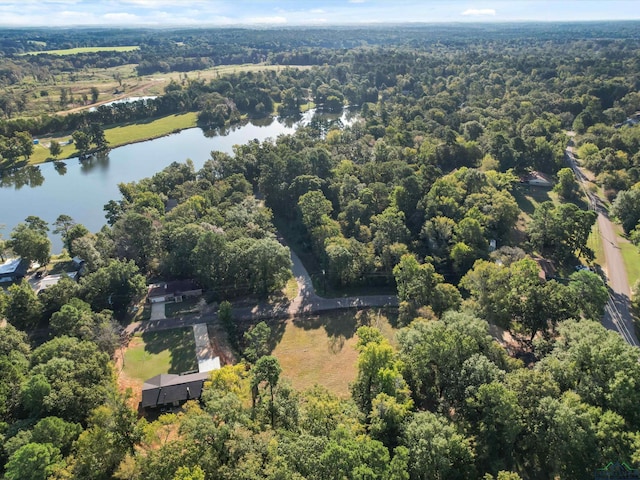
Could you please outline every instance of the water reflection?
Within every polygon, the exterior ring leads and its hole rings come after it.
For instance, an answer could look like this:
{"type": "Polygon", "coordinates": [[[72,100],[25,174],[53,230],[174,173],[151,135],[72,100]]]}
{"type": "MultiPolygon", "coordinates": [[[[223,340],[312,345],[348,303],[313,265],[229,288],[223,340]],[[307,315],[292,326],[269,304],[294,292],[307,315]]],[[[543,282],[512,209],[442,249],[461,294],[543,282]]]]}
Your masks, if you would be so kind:
{"type": "Polygon", "coordinates": [[[298,114],[293,114],[281,116],[278,117],[278,120],[282,123],[288,128],[292,128],[297,124],[302,121],[303,115],[300,113],[296,113],[298,114]]]}
{"type": "MultiPolygon", "coordinates": [[[[194,128],[150,141],[137,143],[112,149],[109,154],[93,157],[81,162],[75,159],[48,163],[0,173],[0,223],[6,224],[9,231],[28,215],[35,215],[52,224],[61,213],[69,215],[77,222],[83,224],[91,231],[98,231],[105,223],[103,207],[109,200],[121,198],[118,184],[136,181],[154,174],[175,161],[181,162],[188,158],[192,159],[196,169],[200,169],[214,150],[234,155],[234,145],[242,145],[248,142],[272,140],[284,134],[293,134],[298,127],[309,125],[316,115],[315,110],[309,110],[300,116],[287,119],[286,124],[283,118],[247,121],[205,136],[200,128],[194,128]]],[[[52,251],[59,252],[62,248],[62,242],[58,235],[52,235],[52,251]]],[[[352,124],[354,116],[345,111],[341,120],[344,125],[352,124]]],[[[333,114],[327,117],[333,122],[341,116],[333,114]]],[[[330,127],[322,124],[323,130],[330,127]]],[[[318,119],[326,115],[319,114],[318,119]]]]}
{"type": "Polygon", "coordinates": [[[18,169],[5,171],[0,172],[0,187],[4,188],[7,187],[13,187],[18,190],[25,186],[28,186],[32,188],[40,186],[44,183],[44,177],[39,166],[27,166],[18,169]]]}
{"type": "MultiPolygon", "coordinates": [[[[244,119],[238,122],[233,123],[233,124],[208,130],[202,129],[203,134],[206,138],[225,137],[232,133],[240,130],[250,124],[256,127],[269,127],[275,122],[275,118],[271,116],[260,118],[244,119]]],[[[295,122],[290,125],[284,125],[288,128],[294,128],[295,122]]]]}
{"type": "Polygon", "coordinates": [[[267,117],[257,118],[253,118],[251,121],[252,124],[259,127],[267,127],[271,125],[275,120],[276,119],[272,116],[265,116],[267,117]]]}
{"type": "Polygon", "coordinates": [[[65,163],[61,161],[57,161],[55,162],[54,163],[54,167],[56,171],[59,175],[64,176],[67,172],[67,168],[66,163],[65,163]]]}
{"type": "Polygon", "coordinates": [[[82,160],[78,160],[81,166],[81,172],[84,174],[88,174],[95,170],[99,170],[104,171],[108,170],[110,158],[108,152],[102,152],[97,154],[89,156],[82,160]]]}

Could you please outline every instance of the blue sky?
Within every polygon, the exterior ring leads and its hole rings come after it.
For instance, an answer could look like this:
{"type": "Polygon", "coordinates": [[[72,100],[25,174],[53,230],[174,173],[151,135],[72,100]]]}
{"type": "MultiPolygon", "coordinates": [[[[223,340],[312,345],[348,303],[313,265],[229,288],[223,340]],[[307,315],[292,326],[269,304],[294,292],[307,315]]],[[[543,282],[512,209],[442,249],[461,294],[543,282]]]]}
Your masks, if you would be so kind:
{"type": "Polygon", "coordinates": [[[259,0],[28,0],[0,0],[0,26],[60,26],[83,25],[125,26],[142,25],[150,26],[197,25],[249,25],[260,26],[331,25],[408,22],[474,22],[617,20],[640,19],[640,0],[447,0],[297,0],[273,1],[259,0]]]}

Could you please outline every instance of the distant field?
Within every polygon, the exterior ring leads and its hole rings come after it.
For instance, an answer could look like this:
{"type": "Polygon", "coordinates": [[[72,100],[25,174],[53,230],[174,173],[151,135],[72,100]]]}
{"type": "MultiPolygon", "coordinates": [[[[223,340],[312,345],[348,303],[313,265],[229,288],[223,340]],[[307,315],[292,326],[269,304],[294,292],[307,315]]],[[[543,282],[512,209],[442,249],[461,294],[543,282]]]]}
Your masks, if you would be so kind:
{"type": "MultiPolygon", "coordinates": [[[[206,70],[196,70],[188,72],[178,72],[160,73],[138,77],[135,63],[108,68],[91,68],[58,73],[46,82],[38,82],[31,76],[26,76],[13,88],[16,95],[25,95],[29,100],[23,113],[24,117],[35,116],[45,113],[52,114],[56,113],[65,114],[79,111],[120,98],[135,96],[151,96],[164,94],[164,88],[172,81],[181,83],[189,79],[196,79],[204,81],[220,78],[226,75],[262,71],[280,71],[286,69],[309,69],[311,66],[288,66],[257,64],[241,64],[216,66],[206,70]],[[65,105],[60,105],[61,89],[66,89],[72,101],[65,105]],[[94,87],[99,91],[98,103],[94,104],[89,101],[94,87]]],[[[30,52],[34,54],[43,52],[30,52]]]]}
{"type": "Polygon", "coordinates": [[[22,55],[37,55],[41,54],[62,55],[71,55],[84,53],[107,52],[111,51],[116,52],[121,52],[137,50],[139,49],[139,46],[115,46],[111,47],[80,47],[69,49],[49,50],[33,52],[27,52],[22,55]]]}
{"type": "Polygon", "coordinates": [[[356,312],[352,311],[336,312],[296,319],[283,324],[275,348],[272,353],[279,360],[283,370],[282,375],[291,381],[294,387],[299,390],[305,390],[318,383],[341,397],[349,396],[349,384],[354,381],[356,374],[357,353],[354,347],[357,341],[355,334],[359,323],[367,319],[370,324],[379,328],[387,338],[394,341],[395,331],[382,310],[373,309],[366,311],[356,312]]]}

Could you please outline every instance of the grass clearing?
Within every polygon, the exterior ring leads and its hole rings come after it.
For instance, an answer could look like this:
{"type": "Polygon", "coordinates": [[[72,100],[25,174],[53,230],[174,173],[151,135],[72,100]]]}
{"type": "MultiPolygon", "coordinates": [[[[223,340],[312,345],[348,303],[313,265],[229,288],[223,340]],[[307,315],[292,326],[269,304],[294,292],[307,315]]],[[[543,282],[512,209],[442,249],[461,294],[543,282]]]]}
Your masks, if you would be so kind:
{"type": "Polygon", "coordinates": [[[105,129],[105,136],[111,148],[163,136],[185,129],[195,127],[197,120],[197,113],[192,112],[181,114],[176,114],[156,119],[128,124],[105,129]]]}
{"type": "Polygon", "coordinates": [[[640,251],[637,246],[631,243],[624,237],[619,237],[618,242],[626,269],[629,284],[632,288],[640,278],[640,251]]]}
{"type": "Polygon", "coordinates": [[[598,225],[597,221],[593,227],[589,237],[587,241],[587,247],[593,251],[595,255],[594,263],[602,267],[606,266],[606,262],[605,258],[604,249],[602,242],[602,239],[598,225]]]}
{"type": "Polygon", "coordinates": [[[367,324],[379,327],[386,337],[395,342],[395,330],[384,309],[369,309],[371,310],[333,312],[287,321],[284,325],[284,330],[272,353],[281,363],[284,377],[288,378],[296,389],[305,390],[317,384],[324,386],[334,393],[344,398],[349,396],[349,384],[354,381],[356,374],[357,353],[355,347],[357,340],[355,332],[360,325],[367,324]]]}
{"type": "Polygon", "coordinates": [[[286,285],[284,289],[284,293],[287,300],[292,301],[297,297],[298,291],[298,285],[296,280],[294,276],[288,280],[286,285]]]}
{"type": "MultiPolygon", "coordinates": [[[[154,119],[110,127],[105,129],[105,136],[111,148],[161,137],[189,128],[195,127],[197,122],[197,112],[189,112],[182,114],[176,114],[154,119]]],[[[34,145],[34,149],[28,163],[34,165],[52,160],[49,149],[50,142],[54,140],[61,144],[62,152],[57,159],[62,160],[79,156],[74,144],[66,144],[71,137],[67,135],[60,137],[47,137],[39,139],[39,144],[34,145]]]]}
{"type": "Polygon", "coordinates": [[[27,52],[20,55],[34,55],[47,54],[64,56],[65,55],[72,55],[85,53],[108,52],[124,52],[138,50],[140,46],[107,46],[101,47],[95,46],[97,47],[81,47],[66,49],[49,50],[32,52],[27,52]]]}
{"type": "Polygon", "coordinates": [[[550,189],[541,187],[524,185],[516,185],[512,192],[513,195],[522,213],[522,217],[525,224],[529,223],[536,207],[540,204],[547,201],[553,201],[555,205],[559,204],[559,200],[557,194],[550,189]]]}
{"type": "Polygon", "coordinates": [[[133,337],[124,355],[124,372],[127,377],[143,381],[159,374],[166,373],[177,374],[198,369],[195,351],[195,339],[191,328],[144,333],[140,336],[133,337]]]}
{"type": "Polygon", "coordinates": [[[201,298],[188,298],[180,302],[175,303],[165,303],[165,316],[168,318],[177,317],[181,316],[200,312],[201,304],[201,298]]]}
{"type": "Polygon", "coordinates": [[[60,160],[69,158],[73,156],[77,153],[75,146],[72,144],[67,144],[68,140],[72,137],[68,136],[64,136],[62,137],[53,137],[41,138],[39,143],[34,146],[33,152],[29,159],[28,163],[33,165],[53,160],[52,159],[49,148],[51,141],[55,140],[61,145],[61,152],[56,159],[60,160]]]}

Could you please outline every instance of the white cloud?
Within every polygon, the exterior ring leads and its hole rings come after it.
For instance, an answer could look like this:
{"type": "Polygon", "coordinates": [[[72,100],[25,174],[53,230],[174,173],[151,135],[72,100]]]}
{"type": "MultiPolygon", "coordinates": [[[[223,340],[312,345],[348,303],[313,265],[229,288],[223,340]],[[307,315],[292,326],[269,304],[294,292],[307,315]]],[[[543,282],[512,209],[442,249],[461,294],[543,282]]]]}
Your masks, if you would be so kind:
{"type": "Polygon", "coordinates": [[[322,14],[326,12],[322,9],[317,8],[315,9],[310,10],[310,13],[317,14],[322,14]]]}
{"type": "MultiPolygon", "coordinates": [[[[180,0],[120,0],[121,3],[128,4],[132,4],[140,7],[147,8],[154,8],[159,7],[174,6],[178,7],[185,6],[185,2],[180,0]]],[[[200,3],[204,3],[203,0],[190,0],[189,4],[200,3]]]]}
{"type": "Polygon", "coordinates": [[[461,13],[461,15],[468,16],[495,16],[496,14],[496,10],[494,9],[468,9],[461,13]]]}
{"type": "Polygon", "coordinates": [[[140,21],[140,17],[136,15],[124,12],[119,12],[117,13],[108,13],[102,16],[104,19],[112,23],[123,22],[133,22],[140,21]]]}
{"type": "Polygon", "coordinates": [[[268,25],[271,24],[283,24],[287,23],[287,19],[282,16],[262,16],[260,17],[253,17],[245,18],[243,23],[252,24],[268,25]]]}
{"type": "Polygon", "coordinates": [[[348,0],[348,3],[354,3],[358,4],[361,3],[365,3],[366,0],[348,0]]]}

